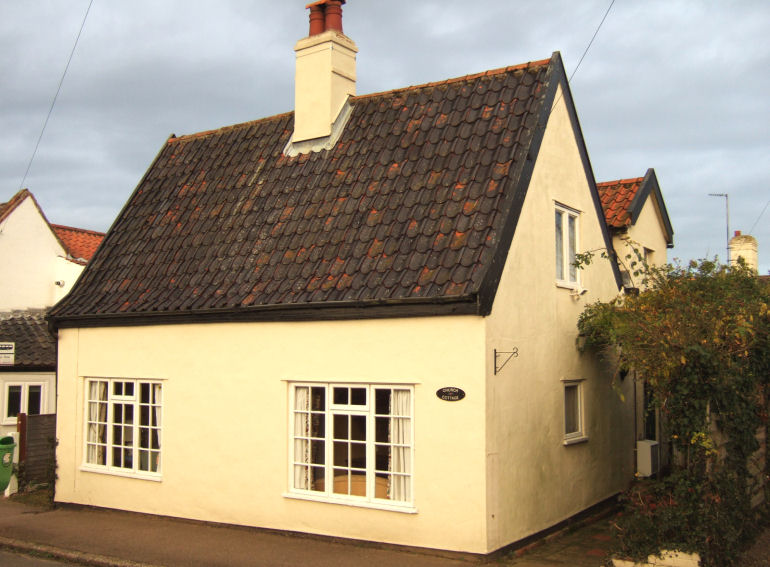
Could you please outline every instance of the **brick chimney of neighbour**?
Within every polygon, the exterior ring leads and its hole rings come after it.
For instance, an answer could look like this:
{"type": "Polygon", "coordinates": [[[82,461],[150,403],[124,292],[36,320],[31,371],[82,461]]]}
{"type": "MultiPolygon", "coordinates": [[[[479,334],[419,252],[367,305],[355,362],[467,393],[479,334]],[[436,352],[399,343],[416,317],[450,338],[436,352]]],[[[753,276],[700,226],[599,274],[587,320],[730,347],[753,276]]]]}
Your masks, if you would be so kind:
{"type": "Polygon", "coordinates": [[[346,0],[320,0],[305,6],[309,9],[310,29],[308,37],[300,40],[295,46],[296,60],[295,87],[295,121],[293,143],[331,136],[333,125],[349,96],[355,96],[357,46],[342,32],[342,6],[346,0]]]}
{"type": "Polygon", "coordinates": [[[747,266],[751,268],[754,272],[758,272],[758,246],[757,241],[753,236],[747,235],[742,235],[740,231],[735,231],[735,236],[729,241],[730,261],[730,265],[737,265],[739,256],[743,258],[747,266]]]}

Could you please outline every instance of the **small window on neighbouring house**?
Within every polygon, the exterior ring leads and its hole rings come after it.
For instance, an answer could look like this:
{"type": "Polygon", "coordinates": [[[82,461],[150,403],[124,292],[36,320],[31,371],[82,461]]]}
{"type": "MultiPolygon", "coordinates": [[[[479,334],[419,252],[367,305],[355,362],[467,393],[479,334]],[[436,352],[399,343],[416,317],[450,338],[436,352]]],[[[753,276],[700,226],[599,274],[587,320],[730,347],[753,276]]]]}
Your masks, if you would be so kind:
{"type": "Polygon", "coordinates": [[[578,270],[575,264],[578,246],[578,219],[579,213],[571,209],[557,205],[555,211],[555,240],[556,278],[557,282],[573,287],[579,283],[578,270]]]}
{"type": "Polygon", "coordinates": [[[5,404],[3,420],[6,424],[14,422],[20,413],[24,413],[28,415],[37,415],[45,412],[45,402],[44,395],[45,389],[43,384],[39,384],[19,383],[20,384],[7,384],[5,394],[5,404]]]}
{"type": "Polygon", "coordinates": [[[564,436],[565,442],[572,442],[585,439],[585,433],[583,429],[583,403],[582,382],[566,382],[564,385],[564,436]]]}
{"type": "Polygon", "coordinates": [[[21,407],[22,397],[22,386],[18,385],[12,385],[8,387],[7,394],[7,408],[6,417],[10,418],[13,417],[17,417],[19,413],[22,413],[21,407]]]}

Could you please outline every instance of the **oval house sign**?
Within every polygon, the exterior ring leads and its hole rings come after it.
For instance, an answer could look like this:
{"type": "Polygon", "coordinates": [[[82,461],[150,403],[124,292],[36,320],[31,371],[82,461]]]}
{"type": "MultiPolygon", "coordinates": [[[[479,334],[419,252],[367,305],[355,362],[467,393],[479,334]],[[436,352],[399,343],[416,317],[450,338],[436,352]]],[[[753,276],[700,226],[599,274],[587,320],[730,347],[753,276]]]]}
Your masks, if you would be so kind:
{"type": "Polygon", "coordinates": [[[446,401],[457,401],[461,400],[465,397],[466,393],[462,389],[455,387],[444,387],[437,390],[436,394],[439,399],[446,401]]]}

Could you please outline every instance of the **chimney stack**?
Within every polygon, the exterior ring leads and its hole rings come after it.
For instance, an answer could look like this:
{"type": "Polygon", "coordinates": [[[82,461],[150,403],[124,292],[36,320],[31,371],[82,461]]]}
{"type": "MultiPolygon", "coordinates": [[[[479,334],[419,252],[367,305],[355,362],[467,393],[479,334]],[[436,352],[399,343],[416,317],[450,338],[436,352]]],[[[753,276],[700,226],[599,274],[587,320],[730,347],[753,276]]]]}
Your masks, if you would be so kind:
{"type": "Polygon", "coordinates": [[[740,230],[736,230],[733,237],[730,241],[729,245],[730,257],[730,265],[737,265],[739,257],[743,258],[746,265],[756,273],[758,270],[758,247],[757,240],[753,237],[749,235],[742,235],[740,230]]]}
{"type": "Polygon", "coordinates": [[[320,0],[305,6],[310,10],[309,19],[310,24],[308,37],[300,40],[295,46],[296,60],[295,87],[295,123],[292,141],[296,143],[330,136],[333,125],[349,96],[355,96],[357,46],[342,32],[342,6],[346,0],[320,0]]]}

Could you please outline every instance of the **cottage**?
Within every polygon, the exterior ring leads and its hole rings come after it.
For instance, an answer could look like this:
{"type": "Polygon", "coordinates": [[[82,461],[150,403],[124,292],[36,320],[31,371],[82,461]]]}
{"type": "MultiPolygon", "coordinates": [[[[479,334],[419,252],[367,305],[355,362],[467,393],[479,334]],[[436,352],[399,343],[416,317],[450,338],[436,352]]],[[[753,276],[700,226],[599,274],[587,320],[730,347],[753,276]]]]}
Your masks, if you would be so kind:
{"type": "Polygon", "coordinates": [[[0,282],[0,406],[2,413],[0,420],[0,436],[16,432],[18,413],[33,414],[55,413],[56,397],[55,381],[56,359],[55,353],[56,341],[49,331],[45,311],[68,292],[101,241],[103,234],[92,231],[49,223],[33,194],[27,188],[19,191],[6,202],[0,204],[0,263],[3,267],[0,282]]]}
{"type": "MultiPolygon", "coordinates": [[[[673,230],[655,171],[650,167],[643,177],[623,179],[598,183],[597,187],[613,243],[613,250],[627,291],[635,291],[644,286],[645,270],[644,264],[651,268],[662,266],[667,263],[667,249],[673,248],[673,230]]],[[[652,407],[650,390],[645,380],[632,370],[627,377],[634,382],[635,429],[636,473],[640,476],[651,476],[669,464],[669,445],[661,431],[660,412],[652,407]]]]}
{"type": "Polygon", "coordinates": [[[667,249],[673,248],[673,230],[654,169],[649,168],[643,177],[616,180],[598,183],[597,188],[599,192],[606,221],[613,239],[613,248],[616,253],[625,285],[629,287],[639,287],[639,277],[634,275],[635,267],[630,264],[635,261],[639,267],[642,260],[651,266],[660,266],[667,263],[667,249]]]}
{"type": "Polygon", "coordinates": [[[633,406],[621,403],[600,363],[576,350],[576,321],[586,302],[616,296],[622,282],[616,264],[597,262],[580,271],[573,264],[577,252],[612,247],[561,56],[453,79],[369,95],[355,95],[355,43],[342,32],[341,0],[310,3],[310,35],[297,43],[295,111],[213,131],[169,138],[139,183],[72,293],[53,309],[52,321],[58,329],[59,408],[57,500],[154,514],[484,554],[547,529],[622,491],[633,474],[633,406]]]}

